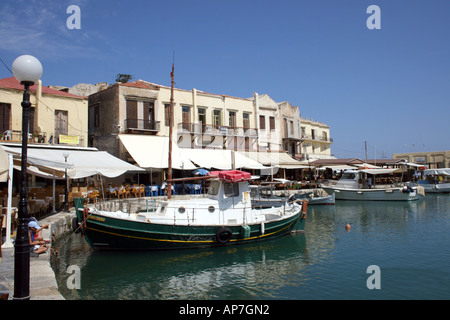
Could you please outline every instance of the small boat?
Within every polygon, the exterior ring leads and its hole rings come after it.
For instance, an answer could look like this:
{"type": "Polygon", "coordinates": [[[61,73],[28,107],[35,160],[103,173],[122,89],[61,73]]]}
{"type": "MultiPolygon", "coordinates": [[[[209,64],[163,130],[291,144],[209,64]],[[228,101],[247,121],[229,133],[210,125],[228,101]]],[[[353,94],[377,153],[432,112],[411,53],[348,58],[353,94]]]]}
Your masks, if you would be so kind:
{"type": "MultiPolygon", "coordinates": [[[[241,244],[269,239],[288,234],[294,231],[304,231],[306,218],[307,201],[285,202],[282,206],[263,209],[252,209],[249,186],[250,174],[246,172],[236,170],[209,172],[210,184],[208,194],[204,197],[181,199],[174,198],[159,202],[154,205],[134,212],[128,208],[128,212],[120,210],[101,210],[95,207],[80,208],[77,213],[77,220],[73,221],[74,228],[81,230],[90,246],[96,249],[117,250],[146,250],[196,248],[241,244]]],[[[108,208],[107,203],[103,207],[108,208]]]]}
{"type": "Polygon", "coordinates": [[[334,193],[325,195],[326,196],[319,195],[314,192],[307,192],[309,193],[300,194],[296,194],[290,199],[299,200],[308,200],[308,205],[335,205],[335,195],[334,193]]]}
{"type": "Polygon", "coordinates": [[[257,209],[276,207],[280,207],[284,205],[289,198],[282,196],[275,196],[273,190],[274,190],[273,186],[269,185],[250,185],[250,195],[252,204],[252,208],[257,209]]]}
{"type": "Polygon", "coordinates": [[[442,168],[438,169],[427,169],[422,172],[425,178],[424,180],[418,180],[418,184],[424,188],[426,193],[450,193],[450,168],[442,168]]]}
{"type": "Polygon", "coordinates": [[[376,185],[376,176],[381,175],[390,175],[397,169],[361,169],[359,170],[350,170],[346,171],[338,182],[334,185],[321,185],[321,188],[331,195],[331,194],[335,194],[335,200],[373,200],[380,201],[387,200],[404,201],[417,200],[423,198],[424,194],[424,189],[419,186],[414,187],[410,186],[397,186],[382,184],[384,185],[376,185]]]}

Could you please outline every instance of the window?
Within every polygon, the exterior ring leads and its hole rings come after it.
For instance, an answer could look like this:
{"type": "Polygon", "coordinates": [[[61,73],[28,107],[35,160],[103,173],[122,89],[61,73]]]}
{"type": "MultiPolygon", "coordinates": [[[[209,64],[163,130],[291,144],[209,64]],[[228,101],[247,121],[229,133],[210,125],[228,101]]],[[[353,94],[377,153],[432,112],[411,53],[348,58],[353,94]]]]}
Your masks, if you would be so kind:
{"type": "Polygon", "coordinates": [[[4,133],[5,131],[10,130],[10,126],[11,108],[11,104],[4,103],[0,103],[0,133],[4,133]]]}
{"type": "Polygon", "coordinates": [[[260,115],[259,119],[260,123],[260,128],[261,130],[265,130],[265,117],[264,115],[260,115]]]}
{"type": "Polygon", "coordinates": [[[229,111],[229,127],[234,128],[236,127],[236,112],[232,111],[229,111]]]}
{"type": "Polygon", "coordinates": [[[221,124],[221,111],[219,110],[214,110],[213,113],[213,126],[220,126],[221,124]]]}
{"type": "Polygon", "coordinates": [[[208,194],[211,195],[217,195],[219,191],[220,185],[220,181],[214,180],[212,180],[210,184],[210,186],[208,190],[208,194]]]}
{"type": "Polygon", "coordinates": [[[247,113],[243,113],[243,125],[244,129],[249,129],[250,127],[249,114],[247,113]]]}
{"type": "Polygon", "coordinates": [[[238,183],[234,183],[224,182],[224,193],[226,197],[234,197],[239,196],[239,185],[238,183]]]}
{"type": "Polygon", "coordinates": [[[144,119],[144,128],[147,129],[155,129],[155,113],[154,102],[143,102],[144,119]]]}
{"type": "Polygon", "coordinates": [[[59,142],[59,135],[67,135],[68,133],[68,111],[59,110],[55,110],[55,136],[58,140],[59,142]]]}
{"type": "Polygon", "coordinates": [[[165,126],[170,126],[169,114],[170,104],[164,104],[164,111],[165,115],[164,120],[165,118],[165,126]]]}
{"type": "Polygon", "coordinates": [[[270,130],[275,130],[275,117],[270,117],[269,120],[270,126],[270,130]]]}
{"type": "Polygon", "coordinates": [[[293,135],[294,135],[294,122],[292,121],[290,121],[290,134],[293,135]]]}
{"type": "Polygon", "coordinates": [[[127,129],[132,128],[138,128],[138,123],[137,125],[138,119],[138,113],[137,115],[138,110],[137,101],[131,100],[127,100],[126,103],[126,127],[127,129]]]}
{"type": "Polygon", "coordinates": [[[204,108],[198,108],[198,121],[201,122],[202,125],[205,125],[206,123],[206,109],[204,108]]]}
{"type": "Polygon", "coordinates": [[[188,106],[182,106],[182,125],[184,130],[190,131],[190,107],[188,106]]]}

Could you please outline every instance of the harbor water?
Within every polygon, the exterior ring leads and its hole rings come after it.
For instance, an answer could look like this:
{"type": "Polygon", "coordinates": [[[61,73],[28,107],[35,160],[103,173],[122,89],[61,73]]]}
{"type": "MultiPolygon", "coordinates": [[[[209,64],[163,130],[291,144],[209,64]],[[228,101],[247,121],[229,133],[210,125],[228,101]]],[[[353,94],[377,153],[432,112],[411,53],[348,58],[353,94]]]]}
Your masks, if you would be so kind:
{"type": "Polygon", "coordinates": [[[177,300],[186,299],[247,300],[274,299],[287,300],[323,299],[406,300],[417,299],[450,300],[450,194],[438,195],[428,195],[422,200],[409,202],[395,201],[364,202],[352,201],[337,201],[335,206],[309,206],[305,232],[288,235],[277,239],[253,244],[206,249],[147,252],[106,252],[92,251],[80,234],[75,234],[54,244],[59,254],[52,258],[52,266],[56,275],[60,293],[68,300],[114,300],[119,299],[142,300],[177,300]],[[349,231],[345,227],[347,223],[352,227],[349,231]]]}

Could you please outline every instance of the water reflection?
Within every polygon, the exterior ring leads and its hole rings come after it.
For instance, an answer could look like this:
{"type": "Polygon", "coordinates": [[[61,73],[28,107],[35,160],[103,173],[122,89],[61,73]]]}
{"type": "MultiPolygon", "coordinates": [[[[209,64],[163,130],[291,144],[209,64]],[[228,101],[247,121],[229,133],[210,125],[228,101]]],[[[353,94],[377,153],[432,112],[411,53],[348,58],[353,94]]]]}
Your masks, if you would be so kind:
{"type": "MultiPolygon", "coordinates": [[[[278,289],[292,282],[292,276],[301,277],[302,269],[310,263],[306,247],[305,235],[300,233],[283,237],[275,240],[248,245],[184,251],[138,252],[131,253],[123,252],[90,252],[85,261],[81,260],[81,290],[74,292],[61,287],[61,293],[68,299],[226,299],[279,298],[278,289]]],[[[59,266],[59,282],[64,284],[67,277],[61,271],[71,263],[61,255],[58,260],[67,260],[64,264],[59,266]]]]}
{"type": "Polygon", "coordinates": [[[450,195],[428,196],[423,200],[410,202],[380,202],[338,201],[335,206],[309,206],[305,233],[290,235],[269,241],[248,245],[196,250],[131,253],[123,252],[92,252],[80,235],[75,235],[67,242],[60,246],[60,254],[52,262],[61,292],[67,299],[201,299],[415,299],[441,299],[450,297],[449,287],[444,280],[450,277],[448,270],[450,255],[447,249],[450,226],[450,195]],[[379,265],[383,273],[382,291],[367,290],[366,285],[366,268],[373,264],[379,265]],[[65,271],[72,263],[81,267],[81,290],[68,290],[66,284],[68,275],[65,271]],[[344,227],[348,222],[353,227],[347,232],[344,227]]]}

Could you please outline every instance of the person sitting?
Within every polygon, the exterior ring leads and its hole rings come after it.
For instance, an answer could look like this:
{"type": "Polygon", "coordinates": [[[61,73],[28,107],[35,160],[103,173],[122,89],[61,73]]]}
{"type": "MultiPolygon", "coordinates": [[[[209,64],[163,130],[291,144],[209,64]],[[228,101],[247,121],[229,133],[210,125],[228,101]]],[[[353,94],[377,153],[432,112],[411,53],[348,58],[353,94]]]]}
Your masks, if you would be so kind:
{"type": "Polygon", "coordinates": [[[42,234],[43,229],[48,229],[49,227],[49,225],[47,224],[43,226],[40,226],[37,221],[34,217],[30,217],[28,225],[29,229],[31,227],[35,229],[35,238],[38,240],[44,240],[42,234]]]}
{"type": "Polygon", "coordinates": [[[39,254],[44,253],[48,250],[48,246],[45,241],[41,238],[39,239],[37,236],[38,228],[37,230],[38,226],[42,232],[42,228],[35,221],[31,221],[28,225],[29,225],[29,230],[28,230],[30,249],[32,253],[34,253],[39,254]]]}

